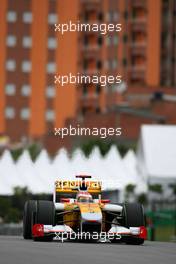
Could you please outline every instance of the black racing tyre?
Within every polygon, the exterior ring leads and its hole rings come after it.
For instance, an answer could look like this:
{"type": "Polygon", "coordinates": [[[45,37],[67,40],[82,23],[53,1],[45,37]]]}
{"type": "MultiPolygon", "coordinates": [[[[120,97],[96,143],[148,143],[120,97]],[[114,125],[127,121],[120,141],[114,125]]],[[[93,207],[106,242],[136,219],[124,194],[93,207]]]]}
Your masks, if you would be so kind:
{"type": "Polygon", "coordinates": [[[51,201],[44,201],[41,200],[37,201],[37,208],[36,215],[36,219],[35,223],[38,223],[46,225],[54,225],[55,219],[55,210],[54,203],[51,201]]]}
{"type": "Polygon", "coordinates": [[[34,212],[36,212],[36,201],[32,200],[30,200],[26,202],[24,206],[23,219],[23,235],[24,239],[31,239],[32,237],[32,232],[33,216],[34,212]]]}
{"type": "MultiPolygon", "coordinates": [[[[44,201],[41,200],[37,201],[37,208],[35,218],[35,223],[47,225],[54,225],[55,223],[55,207],[53,202],[51,201],[44,201]]],[[[51,236],[47,236],[49,237],[34,238],[35,241],[52,241],[53,237],[51,236]]]]}
{"type": "MultiPolygon", "coordinates": [[[[129,228],[130,227],[136,227],[145,226],[145,219],[144,214],[143,207],[141,204],[135,203],[128,203],[123,205],[123,211],[124,223],[125,227],[129,228]]],[[[134,237],[130,237],[125,240],[125,241],[128,245],[129,244],[139,245],[144,243],[144,239],[134,237]]]]}

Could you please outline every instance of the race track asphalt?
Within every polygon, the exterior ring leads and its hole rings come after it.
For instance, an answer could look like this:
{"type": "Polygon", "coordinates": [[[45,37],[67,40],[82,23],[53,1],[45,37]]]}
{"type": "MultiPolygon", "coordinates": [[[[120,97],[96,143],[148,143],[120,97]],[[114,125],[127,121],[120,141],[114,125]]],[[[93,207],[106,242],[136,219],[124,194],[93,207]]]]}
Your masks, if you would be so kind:
{"type": "Polygon", "coordinates": [[[7,236],[0,236],[0,264],[29,264],[54,264],[58,263],[65,264],[103,264],[105,263],[110,264],[110,263],[129,264],[176,264],[176,243],[154,242],[145,242],[145,244],[141,246],[133,246],[122,244],[98,243],[82,243],[66,242],[62,243],[57,241],[51,242],[34,242],[30,240],[25,240],[21,237],[7,236]]]}

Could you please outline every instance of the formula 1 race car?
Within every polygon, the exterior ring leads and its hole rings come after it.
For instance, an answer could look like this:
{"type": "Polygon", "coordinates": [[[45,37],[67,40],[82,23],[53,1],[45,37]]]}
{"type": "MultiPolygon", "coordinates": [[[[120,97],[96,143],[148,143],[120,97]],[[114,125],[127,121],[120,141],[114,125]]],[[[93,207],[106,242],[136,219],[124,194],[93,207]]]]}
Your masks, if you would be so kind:
{"type": "Polygon", "coordinates": [[[87,178],[91,178],[91,176],[80,175],[75,178],[82,178],[74,181],[63,181],[59,180],[55,182],[55,189],[52,201],[37,200],[39,201],[30,200],[25,203],[23,221],[23,235],[24,239],[29,239],[33,238],[36,241],[47,241],[58,240],[62,241],[71,240],[76,240],[108,242],[114,243],[121,242],[138,245],[143,244],[147,236],[147,231],[145,225],[143,206],[137,203],[111,204],[109,200],[101,199],[101,182],[86,180],[87,178]]]}

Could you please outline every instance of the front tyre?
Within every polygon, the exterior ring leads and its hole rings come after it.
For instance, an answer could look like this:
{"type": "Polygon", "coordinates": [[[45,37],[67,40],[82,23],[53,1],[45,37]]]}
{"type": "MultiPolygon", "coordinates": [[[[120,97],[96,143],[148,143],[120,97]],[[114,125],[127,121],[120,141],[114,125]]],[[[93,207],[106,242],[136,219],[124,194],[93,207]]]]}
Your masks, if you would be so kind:
{"type": "Polygon", "coordinates": [[[23,221],[23,235],[24,239],[31,239],[32,237],[32,231],[33,219],[33,215],[36,211],[36,201],[32,200],[30,200],[26,202],[24,206],[23,221]]]}
{"type": "MultiPolygon", "coordinates": [[[[52,226],[55,225],[55,207],[53,202],[51,201],[44,201],[41,200],[37,201],[37,208],[35,218],[35,224],[52,225],[52,226]]],[[[35,241],[51,241],[53,240],[53,236],[43,236],[45,237],[34,238],[35,241]]]]}
{"type": "MultiPolygon", "coordinates": [[[[124,223],[125,227],[129,228],[130,227],[136,227],[145,226],[145,219],[144,214],[143,207],[141,204],[135,203],[126,203],[128,204],[124,204],[123,207],[124,223]]],[[[126,244],[140,245],[144,243],[144,239],[131,236],[131,237],[126,238],[125,243],[126,241],[126,244]]]]}

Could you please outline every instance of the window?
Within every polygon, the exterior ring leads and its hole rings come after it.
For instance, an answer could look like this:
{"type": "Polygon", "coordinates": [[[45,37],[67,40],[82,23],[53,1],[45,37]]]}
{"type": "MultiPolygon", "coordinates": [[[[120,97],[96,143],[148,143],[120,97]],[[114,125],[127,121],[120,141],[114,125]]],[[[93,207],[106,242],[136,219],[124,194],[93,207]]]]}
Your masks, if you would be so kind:
{"type": "Polygon", "coordinates": [[[106,15],[106,19],[109,23],[110,22],[113,20],[113,13],[114,12],[110,11],[109,12],[108,11],[106,15]]]}
{"type": "Polygon", "coordinates": [[[23,108],[20,113],[20,116],[22,120],[28,120],[30,117],[30,109],[28,108],[23,108]]]}
{"type": "Polygon", "coordinates": [[[23,61],[22,64],[22,72],[30,72],[32,67],[31,66],[31,62],[29,61],[23,61]]]}
{"type": "Polygon", "coordinates": [[[110,67],[109,62],[108,60],[107,60],[105,60],[104,65],[105,69],[109,69],[109,65],[110,67]]]}
{"type": "Polygon", "coordinates": [[[112,62],[112,68],[115,69],[117,68],[117,59],[115,58],[112,62]]]}
{"type": "Polygon", "coordinates": [[[46,67],[47,73],[55,73],[56,69],[56,64],[53,62],[49,62],[46,67]]]}
{"type": "Polygon", "coordinates": [[[22,43],[23,47],[28,48],[32,47],[32,38],[29,36],[24,36],[22,40],[22,43]]]}
{"type": "Polygon", "coordinates": [[[99,59],[96,64],[97,64],[97,68],[100,69],[102,68],[102,63],[99,59]]]}
{"type": "Polygon", "coordinates": [[[98,38],[98,45],[101,46],[103,42],[103,39],[100,35],[98,38]]]}
{"type": "Polygon", "coordinates": [[[106,20],[110,22],[115,21],[117,21],[119,18],[119,13],[115,11],[110,10],[106,15],[106,20]]]}
{"type": "Polygon", "coordinates": [[[21,92],[22,96],[26,96],[24,97],[30,96],[31,92],[31,86],[27,84],[24,84],[21,89],[21,92]]]}
{"type": "Polygon", "coordinates": [[[106,44],[108,47],[111,43],[111,36],[106,36],[106,44]]]}
{"type": "Polygon", "coordinates": [[[53,121],[55,118],[55,112],[52,110],[47,110],[46,113],[46,120],[49,121],[53,121]]]}
{"type": "Polygon", "coordinates": [[[96,87],[96,94],[100,94],[101,90],[101,85],[97,84],[96,87]]]}
{"type": "Polygon", "coordinates": [[[57,14],[51,13],[48,15],[48,24],[53,25],[58,22],[58,18],[57,14]]]}
{"type": "Polygon", "coordinates": [[[15,116],[15,111],[13,107],[6,107],[5,110],[5,117],[8,119],[13,119],[15,116]]]}
{"type": "Polygon", "coordinates": [[[6,39],[6,45],[9,47],[14,47],[16,44],[16,37],[13,35],[8,35],[6,39]]]}
{"type": "Polygon", "coordinates": [[[89,40],[87,34],[84,38],[84,44],[86,47],[89,43],[89,40]]]}
{"type": "Polygon", "coordinates": [[[135,19],[137,15],[136,9],[133,9],[132,12],[132,18],[135,19]]]}
{"type": "Polygon", "coordinates": [[[16,65],[16,61],[11,59],[10,59],[6,61],[6,70],[11,71],[15,71],[16,65]]]}
{"type": "Polygon", "coordinates": [[[109,68],[112,69],[113,67],[113,62],[111,58],[109,60],[109,68]]]}
{"type": "Polygon", "coordinates": [[[124,57],[122,62],[124,66],[127,66],[127,62],[126,57],[125,59],[124,57]]]}
{"type": "Polygon", "coordinates": [[[17,15],[15,11],[11,11],[11,10],[7,12],[7,14],[6,18],[8,22],[13,22],[11,23],[16,22],[17,18],[17,15]]]}
{"type": "Polygon", "coordinates": [[[89,18],[89,13],[87,12],[85,12],[84,17],[84,21],[86,21],[87,22],[89,18]]]}
{"type": "Polygon", "coordinates": [[[85,84],[83,87],[83,95],[86,96],[88,92],[88,88],[85,84]]]}
{"type": "Polygon", "coordinates": [[[116,35],[114,35],[113,42],[114,45],[117,45],[118,43],[118,36],[116,35]]]}
{"type": "Polygon", "coordinates": [[[103,13],[101,11],[98,15],[98,19],[99,21],[103,21],[103,13]]]}
{"type": "Polygon", "coordinates": [[[113,20],[116,21],[119,19],[119,13],[115,11],[114,10],[113,16],[113,20]]]}
{"type": "Polygon", "coordinates": [[[48,86],[46,89],[46,97],[49,98],[54,98],[56,94],[55,87],[51,86],[48,86]]]}
{"type": "Polygon", "coordinates": [[[125,33],[125,35],[123,35],[123,41],[125,44],[128,40],[128,37],[125,33]]]}
{"type": "Polygon", "coordinates": [[[85,59],[83,62],[83,69],[86,70],[87,70],[88,66],[88,60],[85,59]]]}
{"type": "Polygon", "coordinates": [[[57,47],[57,42],[56,38],[51,37],[49,38],[48,39],[48,48],[51,49],[56,49],[57,47]]]}
{"type": "Polygon", "coordinates": [[[5,92],[7,96],[8,95],[11,96],[15,94],[16,88],[15,84],[7,84],[5,88],[5,92]]]}
{"type": "Polygon", "coordinates": [[[124,17],[126,21],[128,18],[128,12],[127,9],[124,13],[124,17]]]}
{"type": "Polygon", "coordinates": [[[28,24],[32,23],[32,13],[30,12],[24,12],[23,15],[23,22],[28,24]]]}

